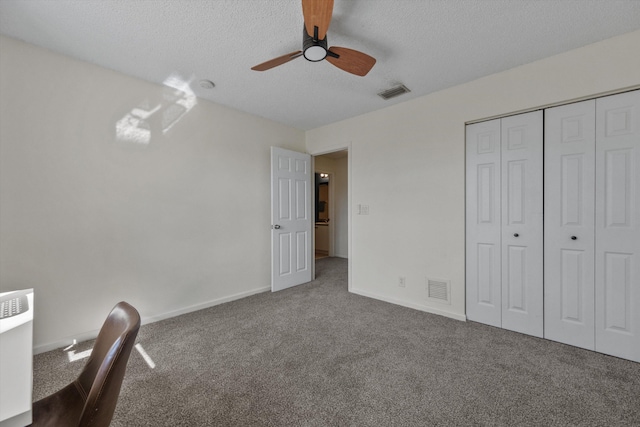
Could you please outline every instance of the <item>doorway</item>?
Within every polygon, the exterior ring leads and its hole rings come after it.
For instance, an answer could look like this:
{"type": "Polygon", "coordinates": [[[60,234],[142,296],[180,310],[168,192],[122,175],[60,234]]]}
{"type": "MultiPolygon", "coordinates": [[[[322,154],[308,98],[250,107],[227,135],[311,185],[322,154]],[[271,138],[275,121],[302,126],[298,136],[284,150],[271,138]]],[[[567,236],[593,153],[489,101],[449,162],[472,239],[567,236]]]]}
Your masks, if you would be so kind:
{"type": "Polygon", "coordinates": [[[334,257],[349,258],[349,186],[348,182],[349,168],[349,158],[347,149],[339,150],[314,156],[314,170],[315,174],[314,183],[314,247],[315,259],[327,257],[334,257]]]}
{"type": "MultiPolygon", "coordinates": [[[[331,218],[334,218],[333,200],[331,200],[333,195],[329,188],[332,174],[316,170],[314,180],[315,196],[314,201],[315,205],[314,244],[314,249],[315,259],[328,257],[330,253],[330,248],[333,242],[333,233],[330,233],[330,225],[331,218]]],[[[332,232],[334,227],[331,227],[332,232]]]]}

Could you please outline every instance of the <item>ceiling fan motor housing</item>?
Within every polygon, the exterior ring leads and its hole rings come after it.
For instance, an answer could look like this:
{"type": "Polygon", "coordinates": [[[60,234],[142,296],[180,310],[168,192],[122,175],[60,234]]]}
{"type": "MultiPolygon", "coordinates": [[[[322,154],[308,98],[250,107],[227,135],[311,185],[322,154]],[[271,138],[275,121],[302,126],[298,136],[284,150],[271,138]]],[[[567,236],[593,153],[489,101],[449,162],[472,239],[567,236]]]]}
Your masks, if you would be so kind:
{"type": "Polygon", "coordinates": [[[323,60],[327,55],[328,50],[327,37],[321,40],[317,40],[312,36],[307,33],[306,28],[303,27],[303,54],[305,58],[309,61],[313,62],[317,62],[323,60]]]}

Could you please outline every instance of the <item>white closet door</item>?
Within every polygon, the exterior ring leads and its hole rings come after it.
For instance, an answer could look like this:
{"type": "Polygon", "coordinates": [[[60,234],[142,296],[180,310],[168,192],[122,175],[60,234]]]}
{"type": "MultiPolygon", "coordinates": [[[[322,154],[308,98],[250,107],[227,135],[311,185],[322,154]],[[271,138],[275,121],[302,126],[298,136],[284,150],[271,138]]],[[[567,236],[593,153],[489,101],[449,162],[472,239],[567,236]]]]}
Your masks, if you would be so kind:
{"type": "Polygon", "coordinates": [[[596,351],[640,362],[640,127],[640,90],[627,93],[601,98],[596,101],[596,253],[595,257],[596,321],[596,351]]]}
{"type": "Polygon", "coordinates": [[[529,113],[503,118],[501,124],[502,158],[501,162],[502,180],[502,328],[540,337],[543,337],[543,114],[541,110],[529,113]]]}
{"type": "Polygon", "coordinates": [[[466,126],[466,147],[467,153],[466,186],[467,201],[466,206],[466,283],[467,319],[499,327],[501,326],[501,263],[500,176],[500,119],[466,126]]]}
{"type": "Polygon", "coordinates": [[[544,214],[544,337],[553,340],[588,349],[595,350],[594,316],[594,213],[595,161],[595,99],[583,102],[547,109],[545,115],[544,214]]]}

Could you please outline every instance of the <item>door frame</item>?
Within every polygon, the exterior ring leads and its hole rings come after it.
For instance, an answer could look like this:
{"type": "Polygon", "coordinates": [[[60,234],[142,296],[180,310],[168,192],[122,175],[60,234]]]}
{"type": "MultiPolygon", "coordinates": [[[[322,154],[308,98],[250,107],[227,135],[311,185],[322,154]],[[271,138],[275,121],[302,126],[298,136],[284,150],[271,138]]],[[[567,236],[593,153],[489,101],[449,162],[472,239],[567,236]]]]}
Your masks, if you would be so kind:
{"type": "MultiPolygon", "coordinates": [[[[347,231],[348,247],[347,259],[348,265],[348,291],[352,292],[352,259],[353,255],[352,246],[352,156],[352,142],[347,142],[319,150],[307,150],[311,157],[311,168],[315,174],[315,157],[339,151],[347,150],[347,191],[348,195],[347,202],[347,223],[348,233],[347,231]]],[[[312,264],[312,278],[315,279],[315,255],[312,264]]],[[[335,252],[335,247],[332,243],[336,240],[334,235],[330,249],[330,254],[335,252]]],[[[315,196],[312,200],[312,211],[315,212],[315,196]]],[[[313,228],[315,225],[315,215],[311,219],[313,228]]],[[[315,251],[315,234],[314,236],[313,247],[315,251]]],[[[332,197],[334,191],[330,190],[330,197],[332,197]]],[[[331,186],[332,181],[330,178],[329,185],[331,186]]]]}

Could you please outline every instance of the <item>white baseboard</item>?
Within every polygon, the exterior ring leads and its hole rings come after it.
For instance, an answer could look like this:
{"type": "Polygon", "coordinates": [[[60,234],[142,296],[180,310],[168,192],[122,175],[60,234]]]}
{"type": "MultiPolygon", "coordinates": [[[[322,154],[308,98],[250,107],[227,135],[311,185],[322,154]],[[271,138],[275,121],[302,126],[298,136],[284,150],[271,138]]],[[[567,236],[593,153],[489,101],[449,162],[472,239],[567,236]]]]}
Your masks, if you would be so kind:
{"type": "MultiPolygon", "coordinates": [[[[270,287],[263,287],[221,298],[216,299],[175,310],[148,317],[141,318],[141,324],[145,325],[192,312],[204,309],[250,296],[256,294],[272,290],[270,287]]],[[[57,349],[67,347],[75,340],[79,342],[95,339],[100,329],[81,333],[66,337],[61,340],[35,346],[33,353],[38,354],[57,349]]],[[[105,312],[105,319],[107,314],[105,312]]]]}
{"type": "Polygon", "coordinates": [[[72,344],[75,339],[78,342],[88,341],[97,337],[99,330],[94,330],[81,333],[68,337],[66,337],[61,340],[39,345],[34,346],[33,351],[34,355],[57,349],[66,347],[72,344]]]}
{"type": "Polygon", "coordinates": [[[432,314],[440,315],[446,317],[461,321],[466,321],[466,315],[463,315],[425,305],[387,297],[359,289],[351,289],[350,292],[352,293],[382,301],[414,309],[432,314]]]}
{"type": "Polygon", "coordinates": [[[272,290],[271,287],[263,287],[243,292],[229,296],[206,302],[197,304],[180,309],[149,317],[142,319],[142,324],[148,324],[196,311],[247,297],[256,294],[272,290]]]}

